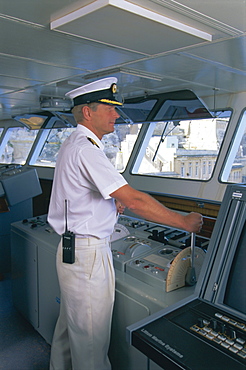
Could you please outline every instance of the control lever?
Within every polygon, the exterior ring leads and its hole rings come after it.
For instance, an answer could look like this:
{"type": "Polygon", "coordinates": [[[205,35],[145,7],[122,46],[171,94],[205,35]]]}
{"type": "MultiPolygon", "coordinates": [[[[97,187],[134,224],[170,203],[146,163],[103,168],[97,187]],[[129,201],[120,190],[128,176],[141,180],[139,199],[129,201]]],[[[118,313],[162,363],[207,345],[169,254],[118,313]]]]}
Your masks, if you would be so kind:
{"type": "Polygon", "coordinates": [[[192,286],[197,282],[196,278],[195,265],[195,241],[196,235],[195,233],[191,233],[191,263],[189,267],[188,268],[187,273],[185,279],[186,284],[192,286]]]}
{"type": "Polygon", "coordinates": [[[153,230],[152,231],[152,236],[151,234],[148,238],[153,240],[156,241],[161,242],[159,243],[167,244],[168,242],[167,238],[165,236],[165,231],[163,231],[157,232],[159,231],[155,229],[153,230]]]}

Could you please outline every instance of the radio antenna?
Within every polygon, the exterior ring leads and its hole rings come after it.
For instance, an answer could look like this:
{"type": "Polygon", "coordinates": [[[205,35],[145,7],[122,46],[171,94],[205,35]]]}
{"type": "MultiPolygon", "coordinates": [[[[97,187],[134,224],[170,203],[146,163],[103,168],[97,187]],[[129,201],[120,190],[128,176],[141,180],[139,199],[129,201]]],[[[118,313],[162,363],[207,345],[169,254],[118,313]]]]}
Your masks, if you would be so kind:
{"type": "Polygon", "coordinates": [[[67,199],[65,199],[65,232],[69,231],[68,230],[67,215],[67,199]]]}
{"type": "Polygon", "coordinates": [[[63,259],[63,263],[67,263],[72,264],[75,262],[75,234],[72,232],[68,230],[68,217],[67,213],[68,209],[67,203],[67,199],[65,199],[65,231],[62,235],[62,241],[63,259]]]}

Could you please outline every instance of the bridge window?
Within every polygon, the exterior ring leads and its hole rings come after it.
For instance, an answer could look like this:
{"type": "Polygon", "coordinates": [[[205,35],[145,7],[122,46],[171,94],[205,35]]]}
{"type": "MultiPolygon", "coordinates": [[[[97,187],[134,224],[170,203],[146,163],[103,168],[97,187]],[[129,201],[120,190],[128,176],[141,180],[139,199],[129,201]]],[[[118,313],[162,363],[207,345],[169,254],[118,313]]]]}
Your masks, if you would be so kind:
{"type": "Polygon", "coordinates": [[[21,164],[21,165],[25,164],[28,156],[35,140],[38,132],[38,130],[31,130],[24,127],[13,127],[8,129],[4,137],[0,147],[0,163],[7,164],[21,164]]]}
{"type": "Polygon", "coordinates": [[[49,167],[55,167],[56,159],[60,148],[62,144],[65,140],[75,129],[74,127],[65,127],[67,128],[44,129],[42,131],[38,143],[36,147],[33,155],[30,162],[31,165],[49,167]]]}
{"type": "Polygon", "coordinates": [[[231,113],[231,111],[216,112],[215,118],[195,120],[177,121],[150,123],[149,127],[136,161],[133,168],[133,174],[166,177],[194,179],[206,181],[211,177],[224,137],[231,113]]]}
{"type": "Polygon", "coordinates": [[[236,134],[230,148],[229,149],[228,154],[225,165],[222,171],[221,180],[222,182],[235,183],[246,183],[246,110],[245,110],[240,120],[236,134]]]}
{"type": "MultiPolygon", "coordinates": [[[[114,132],[104,136],[102,141],[104,145],[104,149],[105,153],[111,162],[119,172],[123,172],[127,163],[142,125],[140,124],[119,124],[115,126],[115,130],[114,132]]],[[[39,138],[39,140],[30,162],[30,165],[50,167],[55,167],[58,152],[62,144],[65,140],[75,129],[75,127],[44,129],[39,138]]]]}
{"type": "Polygon", "coordinates": [[[104,136],[102,140],[104,147],[104,152],[111,162],[119,172],[123,172],[127,164],[131,154],[142,125],[143,124],[116,124],[114,132],[104,136]]]}

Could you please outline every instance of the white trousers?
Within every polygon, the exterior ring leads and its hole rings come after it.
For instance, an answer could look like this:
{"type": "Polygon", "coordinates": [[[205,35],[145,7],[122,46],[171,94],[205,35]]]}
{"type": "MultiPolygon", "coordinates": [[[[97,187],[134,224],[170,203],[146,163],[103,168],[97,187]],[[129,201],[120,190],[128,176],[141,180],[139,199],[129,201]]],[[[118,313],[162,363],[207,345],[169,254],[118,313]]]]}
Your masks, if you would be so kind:
{"type": "Polygon", "coordinates": [[[56,326],[52,343],[51,351],[50,370],[110,370],[111,366],[108,357],[108,351],[110,339],[112,313],[115,293],[115,277],[109,239],[100,240],[95,238],[77,239],[76,237],[75,264],[66,264],[62,262],[62,242],[59,243],[57,254],[57,270],[61,293],[61,297],[60,314],[56,326]]]}

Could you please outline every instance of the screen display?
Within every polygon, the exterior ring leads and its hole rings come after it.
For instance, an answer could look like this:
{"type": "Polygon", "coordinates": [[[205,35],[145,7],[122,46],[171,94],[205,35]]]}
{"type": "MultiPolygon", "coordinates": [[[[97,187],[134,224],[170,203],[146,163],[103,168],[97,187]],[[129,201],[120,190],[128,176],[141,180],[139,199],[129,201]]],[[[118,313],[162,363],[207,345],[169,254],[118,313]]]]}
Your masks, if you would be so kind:
{"type": "Polygon", "coordinates": [[[235,309],[240,312],[246,315],[246,284],[245,286],[246,278],[246,265],[245,267],[246,261],[246,221],[245,221],[236,251],[231,268],[227,285],[226,287],[224,303],[228,306],[235,309]]]}

